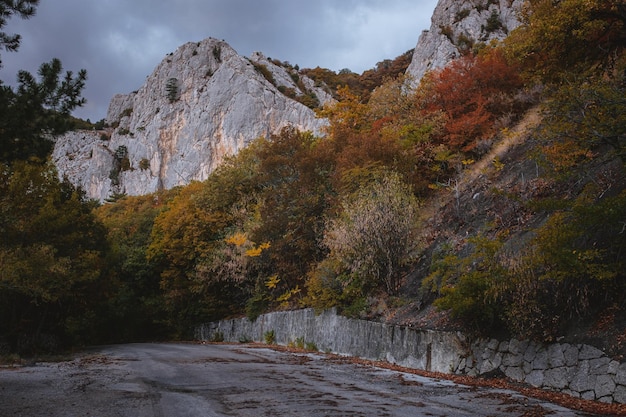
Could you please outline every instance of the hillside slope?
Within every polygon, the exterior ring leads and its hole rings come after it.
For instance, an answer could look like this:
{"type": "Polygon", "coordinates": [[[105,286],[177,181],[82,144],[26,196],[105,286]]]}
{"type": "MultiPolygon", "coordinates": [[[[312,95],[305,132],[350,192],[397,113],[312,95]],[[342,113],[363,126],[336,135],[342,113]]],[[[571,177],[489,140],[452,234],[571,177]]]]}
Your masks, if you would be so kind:
{"type": "MultiPolygon", "coordinates": [[[[590,191],[598,201],[611,196],[616,196],[626,190],[626,177],[623,173],[623,163],[610,152],[600,154],[581,171],[565,178],[552,175],[550,168],[537,162],[538,137],[544,116],[540,107],[534,107],[528,111],[514,127],[500,135],[490,152],[477,162],[468,166],[453,180],[441,188],[422,207],[422,232],[420,236],[421,258],[405,282],[404,291],[408,303],[399,307],[382,303],[374,312],[381,314],[378,318],[390,323],[422,328],[473,330],[451,316],[451,310],[439,310],[433,303],[436,294],[426,290],[431,275],[444,255],[453,253],[462,259],[473,259],[473,267],[482,260],[475,258],[476,238],[485,237],[492,241],[502,241],[502,252],[513,262],[530,249],[530,242],[553,215],[560,211],[550,207],[554,205],[565,207],[578,199],[584,199],[590,191]]],[[[556,335],[550,335],[548,339],[593,345],[619,360],[626,356],[626,313],[620,305],[604,304],[599,300],[599,304],[589,306],[592,313],[582,318],[575,315],[569,318],[566,325],[555,329],[556,335]]],[[[493,336],[498,336],[500,330],[496,328],[491,330],[493,336]]],[[[565,312],[553,311],[555,318],[565,312]]],[[[528,333],[533,338],[542,336],[528,333]]]]}

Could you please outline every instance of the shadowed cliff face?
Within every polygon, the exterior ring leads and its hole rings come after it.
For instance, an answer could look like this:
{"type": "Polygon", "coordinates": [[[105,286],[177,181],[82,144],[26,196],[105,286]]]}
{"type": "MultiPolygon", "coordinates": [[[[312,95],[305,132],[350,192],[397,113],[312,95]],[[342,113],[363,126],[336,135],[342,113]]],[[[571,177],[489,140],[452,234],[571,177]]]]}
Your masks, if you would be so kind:
{"type": "Polygon", "coordinates": [[[275,65],[261,54],[255,53],[251,59],[240,56],[225,42],[210,38],[201,42],[185,44],[169,55],[159,64],[140,89],[127,95],[117,95],[111,99],[106,121],[110,127],[103,131],[70,132],[57,140],[53,156],[61,177],[67,177],[71,182],[84,188],[89,197],[102,200],[116,193],[140,195],[206,178],[225,157],[236,153],[254,139],[276,133],[286,125],[321,135],[327,121],[316,118],[314,111],[280,92],[279,88],[289,88],[297,94],[315,94],[320,104],[332,100],[326,92],[314,86],[311,80],[303,79],[304,91],[294,82],[285,68],[275,65]],[[258,68],[267,69],[265,77],[258,68]]]}
{"type": "Polygon", "coordinates": [[[432,16],[430,30],[423,32],[419,38],[412,61],[407,72],[417,83],[427,71],[442,68],[454,58],[482,43],[487,43],[505,38],[509,32],[519,26],[518,13],[521,9],[524,0],[440,0],[432,16]]]}

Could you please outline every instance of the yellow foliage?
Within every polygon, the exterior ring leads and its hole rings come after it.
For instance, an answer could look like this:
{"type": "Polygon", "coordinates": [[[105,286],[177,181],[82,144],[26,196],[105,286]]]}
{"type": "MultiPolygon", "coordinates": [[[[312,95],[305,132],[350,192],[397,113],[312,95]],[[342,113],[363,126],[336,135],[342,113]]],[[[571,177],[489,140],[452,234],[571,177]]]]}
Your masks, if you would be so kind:
{"type": "Polygon", "coordinates": [[[298,295],[301,291],[301,290],[298,285],[296,288],[287,291],[278,297],[276,300],[279,304],[281,308],[285,308],[289,307],[289,302],[293,296],[298,295]]]}
{"type": "Polygon", "coordinates": [[[269,248],[270,247],[270,243],[269,242],[265,242],[257,247],[253,247],[245,251],[245,254],[250,257],[257,257],[261,255],[262,251],[269,248]]]}
{"type": "Polygon", "coordinates": [[[277,287],[277,286],[280,282],[280,280],[277,275],[272,275],[274,276],[269,277],[267,281],[265,282],[265,286],[269,289],[273,289],[277,287]]]}
{"type": "Polygon", "coordinates": [[[236,245],[234,246],[240,247],[244,245],[248,240],[246,235],[245,234],[245,233],[240,232],[236,232],[231,236],[225,239],[226,243],[236,245]]]}
{"type": "Polygon", "coordinates": [[[261,255],[262,249],[259,247],[255,248],[251,248],[245,251],[246,256],[253,257],[257,257],[261,255]]]}

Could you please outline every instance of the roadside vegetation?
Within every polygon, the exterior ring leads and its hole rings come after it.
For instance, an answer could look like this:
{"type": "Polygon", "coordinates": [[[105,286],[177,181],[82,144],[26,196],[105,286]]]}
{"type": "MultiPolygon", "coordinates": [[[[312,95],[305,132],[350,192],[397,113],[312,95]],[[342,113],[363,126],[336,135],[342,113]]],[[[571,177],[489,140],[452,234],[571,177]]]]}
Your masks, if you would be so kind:
{"type": "MultiPolygon", "coordinates": [[[[79,105],[84,73],[66,79],[70,86],[61,107],[42,99],[36,110],[45,115],[27,132],[10,130],[9,120],[26,120],[26,111],[18,106],[33,90],[2,88],[0,120],[2,150],[0,191],[0,345],[4,350],[28,352],[78,344],[185,337],[196,323],[244,314],[253,319],[266,311],[305,307],[338,309],[355,317],[388,318],[410,308],[416,316],[435,307],[454,325],[474,334],[503,334],[546,341],[562,336],[573,323],[593,321],[612,328],[625,313],[626,259],[626,56],[624,52],[626,13],[620,0],[532,0],[524,11],[524,25],[512,32],[505,42],[474,48],[445,68],[427,74],[413,90],[401,70],[367,85],[372,76],[355,77],[320,69],[308,70],[307,74],[336,88],[337,104],[318,110],[330,122],[325,139],[288,128],[273,136],[259,139],[218,168],[207,180],[144,197],[124,197],[100,206],[86,199],[81,191],[59,180],[47,160],[49,123],[67,119],[72,108],[79,105]],[[508,140],[532,111],[540,120],[500,156],[484,163],[494,146],[508,140]]],[[[616,355],[625,347],[626,329],[617,327],[610,344],[616,355]]],[[[55,63],[42,69],[41,78],[61,70],[55,63]]],[[[383,69],[404,62],[406,57],[377,66],[383,69]]],[[[38,82],[24,77],[25,88],[38,82]]]]}

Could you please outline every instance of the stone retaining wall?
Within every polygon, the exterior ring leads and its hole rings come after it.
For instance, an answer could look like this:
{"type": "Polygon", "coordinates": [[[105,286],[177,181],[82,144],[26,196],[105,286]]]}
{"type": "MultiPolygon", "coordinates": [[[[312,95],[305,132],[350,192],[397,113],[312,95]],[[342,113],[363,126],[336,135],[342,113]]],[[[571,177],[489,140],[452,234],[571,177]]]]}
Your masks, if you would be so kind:
{"type": "Polygon", "coordinates": [[[199,326],[196,330],[196,340],[212,340],[218,335],[228,342],[256,341],[261,343],[268,332],[273,332],[275,343],[285,345],[299,341],[316,345],[319,350],[373,360],[381,360],[411,368],[445,373],[464,374],[476,376],[492,372],[501,372],[512,380],[528,383],[533,386],[562,392],[580,398],[605,402],[626,403],[626,364],[612,360],[601,351],[591,346],[562,343],[546,345],[528,341],[469,340],[463,333],[422,330],[342,317],[332,310],[316,315],[312,309],[264,314],[253,322],[245,318],[220,321],[199,326]]]}

